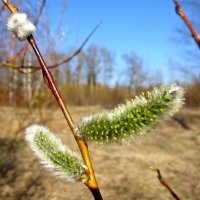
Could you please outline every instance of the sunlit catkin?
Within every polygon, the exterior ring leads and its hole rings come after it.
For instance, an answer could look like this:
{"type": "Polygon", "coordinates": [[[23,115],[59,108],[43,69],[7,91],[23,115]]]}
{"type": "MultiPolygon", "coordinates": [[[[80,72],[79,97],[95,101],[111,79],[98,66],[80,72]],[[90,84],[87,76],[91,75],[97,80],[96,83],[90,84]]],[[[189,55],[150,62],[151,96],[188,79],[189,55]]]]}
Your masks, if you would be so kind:
{"type": "Polygon", "coordinates": [[[152,92],[147,92],[147,98],[143,95],[137,97],[133,100],[128,101],[126,104],[118,106],[118,107],[110,111],[97,114],[96,115],[84,118],[77,126],[79,131],[83,136],[86,140],[100,142],[100,143],[118,141],[134,136],[142,134],[149,129],[158,122],[163,119],[172,115],[179,110],[183,103],[183,96],[184,92],[183,89],[175,84],[171,84],[166,87],[162,86],[158,88],[154,88],[152,92]]]}
{"type": "Polygon", "coordinates": [[[79,158],[76,153],[72,152],[67,146],[63,145],[61,141],[52,133],[46,128],[42,126],[37,125],[33,125],[26,129],[26,134],[25,136],[26,140],[31,148],[37,156],[41,161],[41,162],[44,166],[55,174],[68,181],[72,181],[77,180],[84,181],[82,180],[86,179],[85,170],[86,167],[79,158]]]}

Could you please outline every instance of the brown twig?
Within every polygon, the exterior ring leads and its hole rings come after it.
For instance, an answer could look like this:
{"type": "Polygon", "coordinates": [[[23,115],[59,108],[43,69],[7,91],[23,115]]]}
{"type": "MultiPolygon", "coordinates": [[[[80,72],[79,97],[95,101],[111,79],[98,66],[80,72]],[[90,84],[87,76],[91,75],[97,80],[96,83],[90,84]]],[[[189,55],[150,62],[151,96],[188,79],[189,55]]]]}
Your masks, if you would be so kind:
{"type": "Polygon", "coordinates": [[[185,23],[192,35],[192,36],[194,39],[198,47],[200,48],[200,38],[197,33],[194,27],[193,26],[185,13],[182,8],[181,5],[180,5],[178,0],[173,0],[174,4],[175,4],[175,8],[176,12],[182,19],[185,23]]]}
{"type": "MultiPolygon", "coordinates": [[[[27,39],[30,44],[32,47],[37,57],[41,67],[43,75],[44,81],[52,92],[58,103],[69,126],[78,145],[82,155],[84,161],[87,167],[87,174],[89,178],[87,182],[85,182],[85,185],[89,188],[95,199],[96,200],[101,200],[103,199],[99,190],[95,176],[90,157],[87,143],[86,142],[79,134],[74,124],[71,116],[67,108],[64,103],[59,91],[56,85],[53,77],[44,60],[38,48],[35,40],[33,36],[31,34],[27,39]]],[[[14,13],[18,12],[18,9],[10,3],[4,0],[2,0],[12,13],[14,13]]]]}
{"type": "Polygon", "coordinates": [[[161,174],[160,170],[156,168],[152,167],[151,166],[151,170],[157,172],[158,178],[158,179],[163,186],[169,191],[174,198],[174,199],[179,200],[181,200],[178,196],[172,189],[168,184],[161,174]]]}

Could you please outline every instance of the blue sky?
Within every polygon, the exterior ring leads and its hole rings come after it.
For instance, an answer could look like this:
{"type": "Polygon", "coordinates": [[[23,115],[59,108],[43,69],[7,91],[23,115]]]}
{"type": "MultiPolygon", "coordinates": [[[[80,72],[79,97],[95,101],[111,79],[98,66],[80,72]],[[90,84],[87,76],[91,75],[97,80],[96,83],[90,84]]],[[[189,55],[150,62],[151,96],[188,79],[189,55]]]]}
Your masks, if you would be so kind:
{"type": "MultiPolygon", "coordinates": [[[[116,68],[122,71],[125,64],[121,56],[126,53],[134,52],[144,60],[144,65],[149,69],[147,70],[156,72],[158,70],[163,73],[165,82],[169,82],[174,77],[170,75],[171,70],[169,66],[169,60],[180,60],[179,56],[182,50],[177,43],[173,43],[172,40],[176,34],[176,28],[179,27],[183,23],[174,11],[174,5],[172,0],[69,0],[65,13],[61,31],[65,32],[65,42],[62,44],[61,49],[80,45],[84,39],[98,22],[103,21],[102,25],[89,41],[86,47],[92,43],[94,43],[109,49],[115,54],[116,60],[116,68]]],[[[55,28],[62,8],[57,0],[47,0],[47,6],[53,31],[55,28]]]]}

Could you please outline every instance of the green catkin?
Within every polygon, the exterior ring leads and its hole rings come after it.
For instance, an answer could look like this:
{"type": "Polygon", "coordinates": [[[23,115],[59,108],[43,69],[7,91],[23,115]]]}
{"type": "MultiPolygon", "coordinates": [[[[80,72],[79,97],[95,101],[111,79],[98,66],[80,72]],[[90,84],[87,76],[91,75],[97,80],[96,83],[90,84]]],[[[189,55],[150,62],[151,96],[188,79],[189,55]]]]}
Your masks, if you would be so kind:
{"type": "Polygon", "coordinates": [[[59,139],[45,127],[36,125],[33,125],[26,129],[26,140],[31,148],[34,152],[40,159],[43,165],[50,170],[55,174],[68,181],[81,180],[85,179],[86,178],[84,166],[82,162],[77,155],[73,152],[66,146],[61,143],[60,139],[59,139]]]}
{"type": "Polygon", "coordinates": [[[83,136],[85,138],[90,141],[95,141],[99,143],[111,142],[116,141],[120,141],[131,136],[135,136],[144,133],[144,131],[149,129],[155,125],[161,120],[173,115],[183,104],[183,96],[184,92],[182,88],[178,86],[174,83],[167,86],[166,87],[162,86],[158,88],[154,88],[152,92],[147,92],[147,98],[144,97],[144,94],[134,99],[129,101],[125,104],[121,105],[114,109],[109,112],[105,112],[97,114],[96,115],[84,118],[77,126],[79,131],[83,136]]]}

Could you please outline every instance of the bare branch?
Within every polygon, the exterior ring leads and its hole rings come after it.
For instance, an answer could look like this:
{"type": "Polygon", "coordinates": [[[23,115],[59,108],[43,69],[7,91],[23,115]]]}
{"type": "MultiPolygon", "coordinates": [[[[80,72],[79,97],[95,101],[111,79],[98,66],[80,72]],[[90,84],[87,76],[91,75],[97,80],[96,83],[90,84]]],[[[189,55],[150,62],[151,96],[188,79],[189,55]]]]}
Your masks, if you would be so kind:
{"type": "Polygon", "coordinates": [[[160,170],[157,168],[151,167],[150,169],[153,171],[157,172],[158,177],[157,175],[157,177],[160,182],[171,194],[174,198],[174,199],[179,200],[181,200],[178,196],[171,188],[161,174],[160,170]]]}
{"type": "Polygon", "coordinates": [[[62,9],[60,13],[61,13],[58,21],[57,29],[55,30],[57,30],[56,33],[59,34],[61,25],[62,23],[65,12],[67,6],[68,0],[63,0],[63,2],[62,9]]]}
{"type": "Polygon", "coordinates": [[[34,22],[35,27],[39,21],[43,11],[44,5],[45,7],[46,0],[42,0],[42,2],[39,8],[39,10],[36,18],[34,22]]]}
{"type": "Polygon", "coordinates": [[[175,4],[175,8],[176,12],[182,19],[185,23],[192,35],[192,36],[194,39],[198,47],[200,48],[200,38],[197,33],[195,29],[188,18],[187,17],[187,16],[180,5],[178,0],[173,0],[174,4],[175,4]]]}

